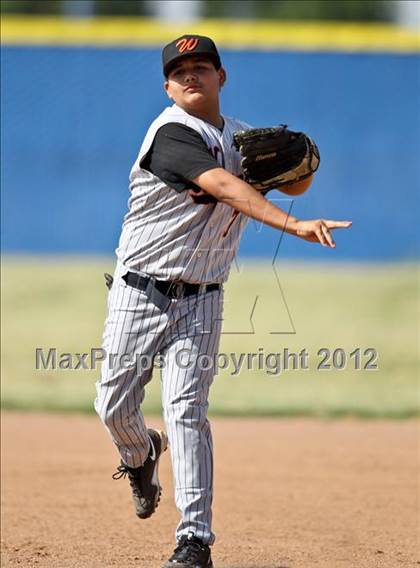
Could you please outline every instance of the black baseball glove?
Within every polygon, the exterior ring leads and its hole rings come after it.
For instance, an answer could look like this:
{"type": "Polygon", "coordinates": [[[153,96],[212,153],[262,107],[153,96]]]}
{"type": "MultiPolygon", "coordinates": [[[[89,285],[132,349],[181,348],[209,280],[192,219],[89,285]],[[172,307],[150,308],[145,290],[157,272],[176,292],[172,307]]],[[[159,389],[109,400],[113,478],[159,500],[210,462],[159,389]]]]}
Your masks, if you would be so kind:
{"type": "Polygon", "coordinates": [[[258,190],[265,190],[277,188],[295,183],[309,177],[318,169],[320,158],[317,146],[306,134],[289,130],[286,125],[271,128],[257,128],[234,133],[233,140],[233,145],[241,154],[242,158],[241,162],[244,180],[258,190]]]}

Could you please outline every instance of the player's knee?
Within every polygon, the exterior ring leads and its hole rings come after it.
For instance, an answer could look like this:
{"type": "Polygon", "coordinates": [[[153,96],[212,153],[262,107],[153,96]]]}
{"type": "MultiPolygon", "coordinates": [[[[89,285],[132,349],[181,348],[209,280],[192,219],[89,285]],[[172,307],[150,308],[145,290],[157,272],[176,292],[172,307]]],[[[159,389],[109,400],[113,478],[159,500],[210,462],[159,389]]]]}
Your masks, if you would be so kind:
{"type": "Polygon", "coordinates": [[[115,407],[105,404],[101,404],[96,398],[94,405],[96,411],[101,420],[108,429],[112,431],[117,428],[119,421],[120,423],[120,418],[117,413],[115,407]]]}
{"type": "Polygon", "coordinates": [[[189,404],[173,402],[164,405],[164,414],[165,422],[173,424],[187,422],[191,427],[197,426],[206,421],[207,415],[208,404],[190,401],[189,404]]]}

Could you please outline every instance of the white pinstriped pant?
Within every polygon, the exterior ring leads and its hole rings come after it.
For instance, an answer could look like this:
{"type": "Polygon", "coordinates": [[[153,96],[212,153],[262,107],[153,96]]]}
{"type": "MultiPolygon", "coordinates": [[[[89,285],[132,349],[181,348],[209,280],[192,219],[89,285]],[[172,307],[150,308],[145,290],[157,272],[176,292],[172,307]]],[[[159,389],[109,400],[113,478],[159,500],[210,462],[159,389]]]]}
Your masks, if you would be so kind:
{"type": "Polygon", "coordinates": [[[175,502],[182,516],[175,533],[177,539],[191,531],[206,543],[212,544],[215,537],[211,530],[213,485],[213,454],[211,430],[207,416],[209,388],[213,380],[213,367],[203,371],[199,356],[205,354],[213,358],[218,349],[221,327],[223,289],[172,301],[168,310],[162,311],[148,299],[145,293],[129,286],[117,275],[108,298],[108,311],[103,340],[103,347],[108,355],[113,354],[114,361],[108,357],[102,364],[101,379],[96,383],[97,393],[95,408],[109,432],[120,453],[122,460],[131,467],[139,467],[147,457],[149,445],[145,422],[140,408],[145,392],[144,387],[152,379],[152,369],[138,364],[139,356],[153,357],[159,354],[161,360],[162,396],[163,411],[170,447],[175,487],[175,502]]]}

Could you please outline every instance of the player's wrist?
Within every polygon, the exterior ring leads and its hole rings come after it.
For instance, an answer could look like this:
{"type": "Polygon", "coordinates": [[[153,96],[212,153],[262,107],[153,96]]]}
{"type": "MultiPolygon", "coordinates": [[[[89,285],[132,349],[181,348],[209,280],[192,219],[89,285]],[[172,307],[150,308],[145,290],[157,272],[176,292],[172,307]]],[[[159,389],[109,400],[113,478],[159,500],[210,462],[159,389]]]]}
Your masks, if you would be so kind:
{"type": "Polygon", "coordinates": [[[288,233],[296,236],[300,222],[296,217],[288,216],[287,221],[286,219],[285,231],[288,233]]]}

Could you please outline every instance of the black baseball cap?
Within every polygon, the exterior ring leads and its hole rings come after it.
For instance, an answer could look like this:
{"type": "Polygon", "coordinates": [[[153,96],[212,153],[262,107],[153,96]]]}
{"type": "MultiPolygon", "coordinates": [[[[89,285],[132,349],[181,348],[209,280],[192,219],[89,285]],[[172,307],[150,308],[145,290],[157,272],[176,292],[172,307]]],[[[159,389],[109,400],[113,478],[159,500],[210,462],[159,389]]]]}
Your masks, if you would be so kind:
{"type": "Polygon", "coordinates": [[[166,78],[175,64],[180,60],[193,55],[199,55],[212,61],[217,70],[221,68],[221,60],[215,44],[211,39],[205,36],[190,34],[185,34],[168,44],[163,48],[162,55],[163,71],[166,78]]]}

